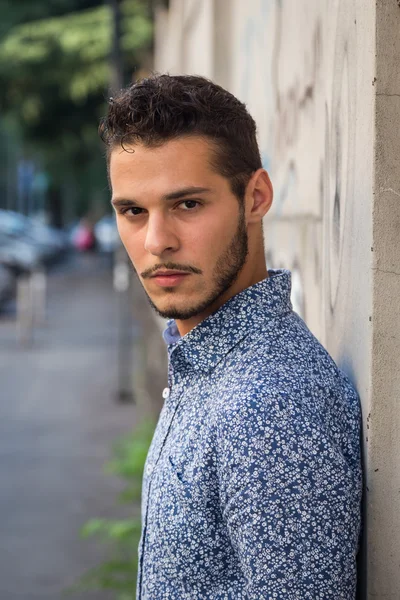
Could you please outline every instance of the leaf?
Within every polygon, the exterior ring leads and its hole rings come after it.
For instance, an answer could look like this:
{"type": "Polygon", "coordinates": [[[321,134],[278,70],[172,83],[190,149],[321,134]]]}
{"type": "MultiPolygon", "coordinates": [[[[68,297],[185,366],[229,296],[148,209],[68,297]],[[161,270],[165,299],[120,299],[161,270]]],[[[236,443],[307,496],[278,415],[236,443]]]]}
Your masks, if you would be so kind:
{"type": "MultiPolygon", "coordinates": [[[[98,537],[102,543],[106,543],[110,545],[111,556],[109,560],[84,574],[77,583],[65,592],[69,594],[92,589],[100,590],[108,589],[118,592],[117,599],[122,600],[135,600],[135,586],[137,567],[137,547],[139,542],[141,530],[141,523],[139,518],[122,519],[110,519],[92,518],[81,529],[82,538],[98,537]]],[[[129,483],[121,495],[126,500],[136,494],[140,495],[141,478],[139,476],[143,471],[147,451],[151,441],[155,424],[151,421],[143,421],[133,432],[118,439],[113,446],[113,460],[108,462],[106,472],[123,476],[129,483]]]]}
{"type": "MultiPolygon", "coordinates": [[[[111,9],[101,0],[26,0],[16,1],[0,0],[1,15],[0,26],[0,116],[7,126],[18,130],[26,155],[29,150],[37,163],[46,171],[53,184],[65,187],[67,181],[76,192],[68,194],[82,204],[82,212],[89,206],[94,196],[106,202],[108,195],[105,169],[97,130],[99,118],[107,111],[105,99],[110,78],[110,54],[112,31],[111,9]]],[[[152,27],[146,3],[138,0],[125,0],[122,4],[122,26],[121,49],[126,74],[140,67],[142,54],[151,45],[152,27]]]]}

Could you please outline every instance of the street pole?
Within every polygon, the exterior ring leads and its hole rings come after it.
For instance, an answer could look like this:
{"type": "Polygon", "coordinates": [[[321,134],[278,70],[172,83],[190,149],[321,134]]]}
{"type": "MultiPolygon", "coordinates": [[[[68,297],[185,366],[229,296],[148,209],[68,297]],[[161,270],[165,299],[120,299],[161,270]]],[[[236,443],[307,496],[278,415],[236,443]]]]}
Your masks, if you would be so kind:
{"type": "MultiPolygon", "coordinates": [[[[124,248],[120,248],[114,254],[114,286],[118,299],[118,334],[117,370],[118,374],[116,399],[120,402],[133,402],[133,381],[132,346],[133,342],[131,333],[132,329],[132,313],[131,306],[132,298],[131,289],[132,279],[129,259],[124,248]]],[[[111,72],[110,81],[110,92],[111,96],[123,87],[124,83],[123,78],[123,60],[121,48],[122,26],[122,13],[121,8],[122,0],[107,0],[112,16],[112,39],[110,59],[111,72]]]]}

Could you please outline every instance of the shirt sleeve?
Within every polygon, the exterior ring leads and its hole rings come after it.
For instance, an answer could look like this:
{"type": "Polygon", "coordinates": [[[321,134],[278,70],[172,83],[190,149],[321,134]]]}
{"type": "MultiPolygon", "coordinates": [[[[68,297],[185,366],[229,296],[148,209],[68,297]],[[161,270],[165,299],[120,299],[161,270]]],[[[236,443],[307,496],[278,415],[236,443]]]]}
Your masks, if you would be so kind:
{"type": "Polygon", "coordinates": [[[231,542],[246,580],[248,597],[252,599],[277,600],[350,600],[355,597],[356,567],[356,554],[358,549],[360,498],[359,463],[356,455],[354,465],[332,439],[316,413],[310,414],[296,406],[289,398],[281,397],[267,400],[256,393],[247,395],[245,400],[225,412],[218,429],[218,463],[221,509],[231,542]]]}

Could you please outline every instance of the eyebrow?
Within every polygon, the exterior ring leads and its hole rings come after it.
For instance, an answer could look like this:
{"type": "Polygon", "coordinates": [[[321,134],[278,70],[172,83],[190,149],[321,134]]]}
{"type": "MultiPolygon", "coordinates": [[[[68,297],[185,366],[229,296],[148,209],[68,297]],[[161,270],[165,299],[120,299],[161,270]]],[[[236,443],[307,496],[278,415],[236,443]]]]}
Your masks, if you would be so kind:
{"type": "MultiPolygon", "coordinates": [[[[164,195],[162,196],[162,200],[167,201],[181,199],[181,198],[196,194],[211,192],[212,190],[208,188],[191,186],[191,187],[182,188],[164,195]]],[[[136,206],[139,204],[133,199],[114,198],[110,201],[112,205],[117,207],[126,206],[136,206]]]]}

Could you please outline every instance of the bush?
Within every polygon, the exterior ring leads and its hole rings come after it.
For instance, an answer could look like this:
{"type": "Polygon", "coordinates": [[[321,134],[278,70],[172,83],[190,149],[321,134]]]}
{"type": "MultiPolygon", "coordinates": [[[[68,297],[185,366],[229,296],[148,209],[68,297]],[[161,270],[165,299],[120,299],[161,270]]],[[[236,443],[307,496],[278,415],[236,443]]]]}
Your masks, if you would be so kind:
{"type": "MultiPolygon", "coordinates": [[[[110,547],[110,556],[109,560],[86,572],[74,586],[65,591],[70,594],[91,590],[111,590],[116,592],[115,600],[135,600],[135,594],[137,571],[137,550],[140,538],[141,528],[140,516],[136,518],[118,520],[93,518],[84,525],[80,533],[84,539],[94,535],[103,543],[107,543],[110,547]]],[[[154,430],[154,423],[147,421],[141,423],[133,432],[118,439],[113,446],[113,457],[105,466],[105,472],[111,474],[119,476],[126,481],[127,485],[118,497],[119,503],[138,503],[141,495],[141,485],[145,460],[154,430]]]]}

